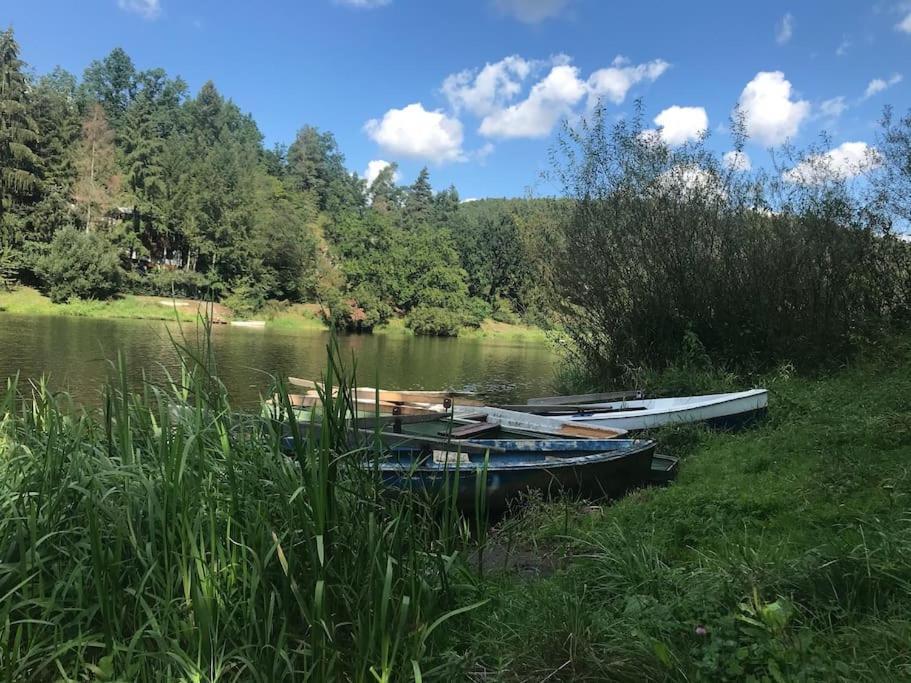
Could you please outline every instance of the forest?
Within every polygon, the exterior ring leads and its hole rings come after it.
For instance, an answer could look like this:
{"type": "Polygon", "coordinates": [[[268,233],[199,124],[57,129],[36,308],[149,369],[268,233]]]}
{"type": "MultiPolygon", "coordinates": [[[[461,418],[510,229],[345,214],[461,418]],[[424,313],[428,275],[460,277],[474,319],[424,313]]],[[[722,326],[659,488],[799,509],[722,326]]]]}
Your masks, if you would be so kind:
{"type": "Polygon", "coordinates": [[[10,28],[0,37],[0,283],[36,286],[55,302],[112,297],[127,293],[215,299],[243,316],[300,302],[317,302],[325,322],[338,329],[366,332],[399,317],[416,334],[453,336],[487,318],[557,329],[577,384],[641,383],[640,372],[696,359],[742,372],[790,362],[807,369],[839,363],[864,346],[907,328],[911,317],[911,203],[911,112],[902,117],[885,108],[872,145],[856,143],[865,153],[848,165],[826,135],[806,149],[771,149],[771,166],[752,169],[730,161],[745,157],[746,130],[736,108],[729,124],[734,149],[721,156],[702,140],[671,146],[647,125],[641,101],[630,116],[615,118],[598,106],[559,135],[550,154],[549,181],[561,190],[555,198],[492,199],[462,203],[455,186],[435,193],[427,167],[408,185],[398,185],[396,165],[387,165],[370,184],[349,169],[332,133],[304,124],[290,144],[267,149],[255,121],[208,82],[193,96],[184,82],[160,69],[139,70],[121,48],[88,66],[80,78],[59,69],[42,76],[31,75],[10,28]]]}
{"type": "MultiPolygon", "coordinates": [[[[511,322],[528,313],[535,296],[519,233],[521,203],[497,201],[461,203],[455,186],[435,193],[426,167],[410,185],[398,186],[396,165],[387,166],[371,184],[349,171],[332,133],[303,124],[292,143],[267,149],[255,121],[208,81],[194,96],[184,81],[159,69],[139,70],[121,48],[90,64],[80,78],[60,68],[39,77],[29,72],[11,28],[0,34],[0,284],[35,285],[57,302],[113,297],[124,292],[215,299],[242,313],[254,313],[268,303],[319,302],[327,322],[339,328],[367,331],[397,315],[417,334],[451,335],[488,317],[511,322]]],[[[532,320],[544,325],[547,317],[532,312],[532,320]]]]}

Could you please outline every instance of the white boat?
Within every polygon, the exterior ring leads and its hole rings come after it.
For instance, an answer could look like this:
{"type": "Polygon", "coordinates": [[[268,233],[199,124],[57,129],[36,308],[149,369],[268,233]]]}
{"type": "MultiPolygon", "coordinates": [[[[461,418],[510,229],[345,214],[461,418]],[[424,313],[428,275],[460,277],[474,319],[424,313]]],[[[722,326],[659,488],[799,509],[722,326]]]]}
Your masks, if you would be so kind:
{"type": "Polygon", "coordinates": [[[455,405],[453,409],[454,416],[461,419],[475,419],[490,424],[499,424],[503,429],[533,432],[566,438],[587,438],[598,439],[621,438],[625,436],[627,429],[611,425],[573,423],[568,421],[563,416],[539,415],[492,407],[473,407],[455,405]]]}
{"type": "Polygon", "coordinates": [[[561,420],[568,424],[579,426],[594,426],[624,429],[628,431],[650,429],[675,424],[704,422],[716,427],[733,428],[746,424],[764,414],[768,404],[768,392],[764,388],[740,392],[681,397],[634,400],[589,404],[575,407],[580,410],[571,414],[548,415],[549,418],[561,420]]]}

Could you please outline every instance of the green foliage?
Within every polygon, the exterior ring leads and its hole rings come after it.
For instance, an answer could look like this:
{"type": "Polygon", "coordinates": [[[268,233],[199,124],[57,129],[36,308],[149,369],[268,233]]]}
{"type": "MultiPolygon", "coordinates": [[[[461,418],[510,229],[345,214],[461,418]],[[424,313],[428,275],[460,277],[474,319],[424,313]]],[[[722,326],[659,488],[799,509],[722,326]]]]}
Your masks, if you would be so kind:
{"type": "Polygon", "coordinates": [[[352,407],[350,373],[338,369],[337,352],[330,356],[326,380],[340,395],[325,399],[323,428],[318,439],[300,430],[288,405],[271,421],[233,412],[207,348],[181,347],[184,366],[167,391],[125,394],[127,368],[121,363],[104,393],[104,410],[89,415],[41,384],[20,396],[13,382],[0,397],[0,547],[4,548],[0,572],[0,667],[10,681],[71,680],[273,680],[451,680],[459,673],[442,637],[454,620],[482,607],[465,580],[465,542],[455,518],[442,519],[414,495],[386,500],[372,471],[362,466],[378,455],[365,447],[349,452],[344,422],[352,407]]]}
{"type": "Polygon", "coordinates": [[[559,670],[552,679],[579,681],[898,681],[910,675],[911,527],[906,509],[911,496],[911,473],[905,464],[911,455],[911,412],[909,408],[911,348],[907,338],[891,338],[886,351],[833,374],[803,380],[779,372],[759,380],[771,389],[770,417],[754,429],[732,434],[698,430],[671,440],[664,431],[657,435],[663,452],[684,457],[678,480],[666,489],[645,489],[611,505],[531,503],[519,517],[506,520],[490,534],[515,557],[548,558],[558,571],[535,579],[502,569],[487,578],[479,594],[491,598],[490,613],[477,613],[455,634],[475,669],[494,680],[517,681],[537,679],[559,670]],[[850,397],[863,397],[860,411],[850,397]]]}
{"type": "Polygon", "coordinates": [[[39,272],[48,296],[55,302],[63,302],[73,298],[84,299],[102,299],[109,298],[119,291],[123,274],[117,253],[107,238],[99,233],[89,233],[66,227],[55,235],[45,256],[40,261],[39,272]]]}
{"type": "Polygon", "coordinates": [[[736,367],[766,367],[788,359],[807,369],[845,359],[863,341],[879,337],[906,314],[911,300],[895,295],[908,292],[909,271],[893,268],[883,256],[890,243],[882,236],[890,220],[875,203],[852,191],[844,178],[821,166],[819,149],[796,158],[792,167],[803,173],[812,166],[811,182],[782,171],[782,181],[731,171],[699,143],[670,149],[656,136],[645,135],[642,112],[609,128],[600,109],[581,129],[567,132],[563,145],[565,164],[558,172],[575,204],[560,223],[548,280],[564,327],[592,372],[608,382],[621,376],[628,365],[659,368],[676,359],[688,333],[694,334],[714,361],[736,367]]]}
{"type": "Polygon", "coordinates": [[[459,312],[436,306],[421,304],[414,308],[406,317],[406,326],[418,335],[442,336],[458,336],[459,331],[464,323],[464,318],[459,312]]]}
{"type": "Polygon", "coordinates": [[[19,47],[14,38],[12,28],[0,32],[0,243],[6,245],[12,242],[6,222],[6,212],[12,202],[32,196],[40,186],[38,172],[40,161],[35,151],[39,138],[36,124],[31,114],[28,97],[28,82],[24,72],[24,65],[19,56],[19,47]]]}
{"type": "Polygon", "coordinates": [[[159,269],[138,278],[137,283],[140,292],[147,294],[169,297],[203,299],[207,297],[211,284],[205,275],[194,271],[159,269]]]}

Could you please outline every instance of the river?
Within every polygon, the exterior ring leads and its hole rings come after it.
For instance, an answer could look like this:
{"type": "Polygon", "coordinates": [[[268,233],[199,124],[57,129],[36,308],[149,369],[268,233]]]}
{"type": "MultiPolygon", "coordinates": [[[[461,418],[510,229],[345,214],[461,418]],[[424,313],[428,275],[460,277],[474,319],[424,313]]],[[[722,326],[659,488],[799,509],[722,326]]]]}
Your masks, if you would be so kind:
{"type": "MultiPolygon", "coordinates": [[[[179,359],[168,332],[180,334],[177,324],[142,320],[105,320],[58,316],[22,316],[0,313],[0,381],[19,373],[20,381],[48,376],[51,389],[68,391],[79,404],[98,405],[102,386],[110,374],[109,361],[122,351],[132,387],[139,390],[144,380],[161,385],[168,371],[177,371],[179,359]]],[[[343,357],[357,359],[357,377],[359,385],[409,389],[435,389],[450,388],[475,391],[490,402],[518,401],[548,392],[557,357],[546,343],[491,339],[450,339],[376,334],[372,335],[343,335],[338,338],[343,357]]],[[[269,385],[269,375],[318,378],[326,366],[328,333],[321,331],[295,331],[214,326],[211,338],[220,376],[228,390],[235,408],[254,408],[269,385]]],[[[184,324],[183,332],[195,340],[196,325],[184,324]]]]}

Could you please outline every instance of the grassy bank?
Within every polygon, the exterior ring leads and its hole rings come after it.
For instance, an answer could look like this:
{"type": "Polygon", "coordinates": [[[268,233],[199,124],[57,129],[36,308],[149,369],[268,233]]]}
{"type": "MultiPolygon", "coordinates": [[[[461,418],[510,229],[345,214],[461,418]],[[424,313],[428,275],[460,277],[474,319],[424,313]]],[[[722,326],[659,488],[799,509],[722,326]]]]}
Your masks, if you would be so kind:
{"type": "MultiPolygon", "coordinates": [[[[206,302],[184,299],[173,300],[163,297],[126,295],[107,301],[74,301],[57,304],[33,288],[20,287],[10,291],[0,291],[0,311],[22,315],[64,315],[97,318],[122,318],[164,320],[174,320],[176,314],[182,321],[196,321],[198,312],[206,309],[206,302]]],[[[294,304],[277,308],[266,308],[250,317],[266,320],[267,328],[295,331],[329,330],[319,314],[319,304],[294,304]]],[[[535,342],[545,342],[548,334],[539,328],[518,324],[508,324],[486,319],[479,328],[463,328],[459,337],[470,339],[496,339],[535,342]]],[[[412,332],[405,327],[403,319],[396,318],[384,326],[376,329],[374,333],[394,336],[411,336],[412,332]]],[[[216,303],[216,319],[228,320],[234,317],[230,309],[216,303]]]]}
{"type": "Polygon", "coordinates": [[[342,455],[337,438],[343,402],[331,403],[321,441],[296,442],[293,459],[281,453],[277,428],[233,412],[205,354],[187,362],[187,371],[170,393],[126,397],[115,385],[99,415],[74,414],[64,399],[40,389],[21,397],[12,386],[0,403],[0,670],[5,680],[190,680],[807,681],[908,680],[911,671],[911,344],[906,340],[879,351],[836,374],[818,379],[771,377],[771,418],[751,431],[726,435],[690,428],[660,432],[661,450],[684,457],[679,480],[669,488],[641,490],[612,505],[533,501],[487,533],[482,574],[465,525],[410,498],[382,498],[373,479],[354,466],[360,454],[342,455]]]}
{"type": "Polygon", "coordinates": [[[771,378],[771,418],[757,429],[734,435],[684,429],[658,434],[663,450],[684,456],[679,481],[666,490],[644,490],[608,507],[538,505],[499,532],[500,544],[525,549],[538,567],[559,567],[552,575],[530,580],[509,572],[488,579],[484,593],[492,602],[458,633],[471,634],[460,641],[474,667],[497,680],[605,681],[614,680],[894,681],[911,679],[911,373],[911,343],[901,342],[837,374],[816,380],[771,378]]]}
{"type": "Polygon", "coordinates": [[[162,298],[126,295],[111,300],[103,301],[78,300],[65,303],[56,303],[32,288],[20,287],[10,291],[0,291],[0,311],[21,315],[61,315],[107,319],[127,318],[132,319],[174,320],[176,315],[183,321],[196,321],[199,306],[206,306],[203,302],[187,302],[187,305],[177,305],[171,300],[162,298]]]}

